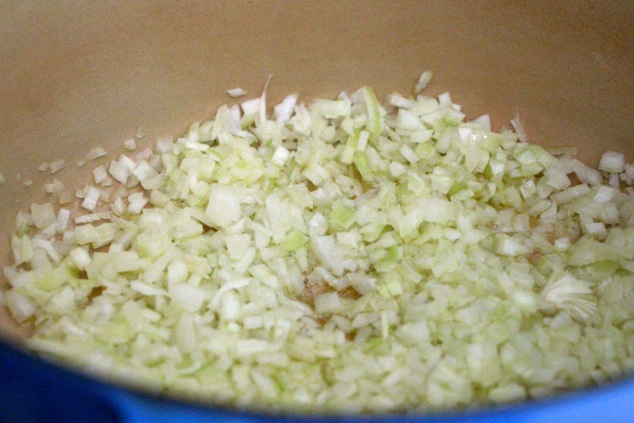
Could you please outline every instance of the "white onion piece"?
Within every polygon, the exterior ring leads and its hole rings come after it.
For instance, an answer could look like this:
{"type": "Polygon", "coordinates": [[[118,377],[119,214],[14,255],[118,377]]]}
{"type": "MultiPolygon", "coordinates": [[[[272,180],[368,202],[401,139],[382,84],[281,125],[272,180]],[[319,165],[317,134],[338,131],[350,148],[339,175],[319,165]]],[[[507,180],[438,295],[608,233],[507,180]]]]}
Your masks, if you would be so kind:
{"type": "Polygon", "coordinates": [[[235,88],[227,90],[227,94],[232,97],[239,97],[245,95],[247,92],[243,89],[239,87],[235,88]]]}

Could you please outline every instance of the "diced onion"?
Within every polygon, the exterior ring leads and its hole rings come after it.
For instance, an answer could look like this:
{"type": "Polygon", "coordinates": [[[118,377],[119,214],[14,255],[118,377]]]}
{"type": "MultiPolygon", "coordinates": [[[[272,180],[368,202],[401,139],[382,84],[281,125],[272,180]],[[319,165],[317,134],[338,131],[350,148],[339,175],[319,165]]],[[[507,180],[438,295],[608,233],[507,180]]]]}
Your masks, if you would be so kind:
{"type": "Polygon", "coordinates": [[[51,174],[55,174],[56,173],[65,167],[65,160],[61,159],[49,163],[49,169],[51,174]]]}
{"type": "Polygon", "coordinates": [[[131,151],[135,150],[137,146],[134,138],[131,138],[123,142],[123,146],[126,150],[131,151]]]}
{"type": "Polygon", "coordinates": [[[243,89],[239,87],[238,87],[228,90],[227,89],[227,94],[232,97],[239,97],[245,95],[247,92],[243,89]]]}
{"type": "Polygon", "coordinates": [[[600,170],[612,173],[619,173],[623,171],[625,163],[624,154],[616,152],[609,151],[604,153],[601,159],[599,166],[599,170],[600,170]]]}
{"type": "MultiPolygon", "coordinates": [[[[597,171],[574,159],[573,148],[548,149],[528,143],[518,117],[510,121],[515,131],[493,132],[488,114],[469,121],[448,92],[434,98],[420,94],[431,78],[429,70],[421,75],[411,98],[394,93],[382,105],[370,87],[305,104],[293,93],[268,112],[266,86],[259,97],[219,108],[211,120],[192,123],[183,137],[160,137],[153,149],[118,158],[92,171],[95,185],[67,191],[54,179],[45,190],[62,204],[81,197],[81,207],[56,209],[52,203],[36,204],[17,216],[9,247],[13,262],[3,272],[11,287],[0,298],[17,322],[34,326],[25,344],[34,351],[115,380],[144,381],[147,389],[233,405],[270,406],[282,411],[361,413],[439,411],[530,399],[619,377],[634,367],[634,189],[634,168],[621,153],[606,152],[597,171]]],[[[106,155],[100,148],[91,150],[80,163],[106,155]]],[[[40,167],[53,172],[64,166],[61,160],[40,167]]],[[[137,148],[133,137],[122,144],[125,149],[137,148]]],[[[246,93],[238,88],[226,92],[237,97],[246,93]]]]}

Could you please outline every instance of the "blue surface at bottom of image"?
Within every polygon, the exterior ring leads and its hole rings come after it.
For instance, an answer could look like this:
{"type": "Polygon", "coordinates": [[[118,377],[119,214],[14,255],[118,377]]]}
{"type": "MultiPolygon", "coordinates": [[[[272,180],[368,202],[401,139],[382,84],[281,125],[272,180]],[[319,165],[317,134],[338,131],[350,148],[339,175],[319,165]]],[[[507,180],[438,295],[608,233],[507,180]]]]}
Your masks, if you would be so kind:
{"type": "Polygon", "coordinates": [[[349,417],[329,417],[283,416],[256,414],[233,410],[208,408],[155,398],[132,392],[120,387],[100,382],[42,361],[8,345],[0,345],[0,423],[63,422],[88,422],[92,423],[111,422],[169,422],[176,421],[185,423],[204,422],[288,422],[292,421],[313,422],[345,421],[372,422],[527,422],[552,423],[573,422],[634,422],[634,380],[628,380],[594,389],[540,402],[460,414],[409,416],[400,415],[349,417]]]}

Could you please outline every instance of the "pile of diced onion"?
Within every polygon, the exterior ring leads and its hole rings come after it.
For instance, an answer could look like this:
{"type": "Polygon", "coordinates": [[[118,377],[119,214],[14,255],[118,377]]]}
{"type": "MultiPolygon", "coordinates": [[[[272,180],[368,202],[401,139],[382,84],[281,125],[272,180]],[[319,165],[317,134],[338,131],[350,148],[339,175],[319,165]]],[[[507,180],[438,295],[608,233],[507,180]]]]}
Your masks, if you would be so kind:
{"type": "MultiPolygon", "coordinates": [[[[370,88],[304,104],[290,94],[268,114],[265,95],[231,106],[221,106],[212,121],[193,124],[182,138],[160,138],[153,149],[123,156],[93,171],[95,183],[77,192],[80,207],[73,208],[59,180],[47,186],[57,201],[32,205],[29,213],[19,213],[11,243],[14,263],[3,272],[11,287],[1,297],[15,320],[33,329],[26,348],[112,380],[140,384],[148,389],[223,404],[333,413],[409,412],[478,406],[533,399],[622,377],[634,369],[634,168],[621,153],[606,152],[596,171],[575,159],[571,148],[548,150],[527,142],[518,120],[513,121],[515,131],[492,132],[488,115],[469,121],[446,92],[435,99],[419,94],[431,75],[425,72],[412,98],[392,93],[382,106],[370,88]]],[[[134,151],[134,139],[124,146],[134,151]]]]}

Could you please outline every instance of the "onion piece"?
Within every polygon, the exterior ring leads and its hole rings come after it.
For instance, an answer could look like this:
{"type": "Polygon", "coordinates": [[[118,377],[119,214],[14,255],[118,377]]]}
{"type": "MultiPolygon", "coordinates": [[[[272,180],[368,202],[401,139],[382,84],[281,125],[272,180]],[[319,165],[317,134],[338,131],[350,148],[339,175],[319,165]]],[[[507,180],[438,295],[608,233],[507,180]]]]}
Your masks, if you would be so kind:
{"type": "Polygon", "coordinates": [[[227,90],[227,94],[232,97],[239,97],[244,95],[248,93],[243,89],[239,87],[237,87],[232,89],[227,90]]]}

